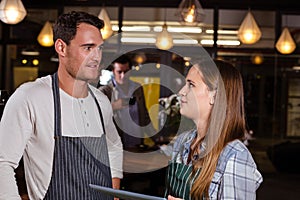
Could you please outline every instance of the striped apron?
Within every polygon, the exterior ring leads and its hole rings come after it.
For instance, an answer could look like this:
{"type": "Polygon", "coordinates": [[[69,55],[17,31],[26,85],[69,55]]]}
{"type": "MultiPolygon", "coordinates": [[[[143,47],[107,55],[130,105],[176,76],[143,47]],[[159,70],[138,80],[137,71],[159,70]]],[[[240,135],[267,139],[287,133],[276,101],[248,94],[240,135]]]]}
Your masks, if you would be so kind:
{"type": "Polygon", "coordinates": [[[167,185],[165,193],[165,199],[169,195],[186,200],[191,200],[191,197],[190,193],[191,187],[194,181],[199,174],[201,169],[197,170],[197,171],[193,177],[191,177],[192,173],[192,165],[186,165],[182,163],[177,163],[173,161],[169,162],[169,163],[166,176],[167,176],[166,183],[167,185]]]}
{"type": "Polygon", "coordinates": [[[50,184],[44,199],[55,200],[92,200],[96,199],[103,200],[112,200],[113,197],[100,192],[98,192],[89,187],[89,184],[94,184],[103,186],[112,187],[112,181],[109,163],[108,153],[102,113],[99,104],[91,90],[90,91],[94,98],[98,108],[104,133],[101,137],[66,137],[61,135],[61,113],[58,80],[57,72],[52,75],[52,83],[54,102],[55,129],[54,133],[55,141],[53,167],[50,184]]]}

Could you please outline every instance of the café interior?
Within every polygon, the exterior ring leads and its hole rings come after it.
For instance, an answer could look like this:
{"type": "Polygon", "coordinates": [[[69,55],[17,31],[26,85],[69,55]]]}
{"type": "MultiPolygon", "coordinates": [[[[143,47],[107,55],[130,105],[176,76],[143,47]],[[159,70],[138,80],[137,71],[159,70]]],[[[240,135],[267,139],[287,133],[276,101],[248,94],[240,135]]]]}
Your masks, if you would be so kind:
{"type": "MultiPolygon", "coordinates": [[[[168,102],[172,94],[176,94],[184,82],[184,76],[188,67],[192,65],[193,58],[200,56],[208,56],[214,59],[221,59],[231,62],[242,74],[244,83],[246,118],[249,134],[246,142],[264,176],[265,180],[257,195],[257,199],[279,199],[283,195],[288,199],[295,199],[300,188],[296,182],[299,178],[300,161],[299,157],[300,149],[300,34],[300,2],[276,0],[270,1],[248,0],[130,0],[13,0],[0,0],[0,73],[1,109],[5,107],[5,102],[20,84],[57,71],[58,59],[53,47],[52,32],[52,24],[59,15],[73,10],[89,12],[104,20],[106,26],[101,31],[105,42],[103,52],[103,66],[107,68],[113,59],[126,53],[133,61],[131,78],[143,84],[146,102],[154,127],[162,133],[161,140],[155,144],[148,142],[141,151],[145,152],[159,149],[159,155],[168,150],[164,148],[178,132],[178,123],[180,123],[180,115],[177,111],[166,121],[160,119],[171,113],[161,105],[162,101],[168,102]],[[17,6],[18,17],[10,19],[6,5],[17,6]],[[194,17],[189,18],[188,11],[192,8],[194,17]]],[[[125,177],[123,189],[153,195],[162,196],[167,159],[162,155],[145,160],[138,153],[124,161],[124,167],[130,169],[125,177]]],[[[26,193],[21,168],[18,172],[20,193],[26,193]]],[[[105,81],[106,77],[102,76],[100,79],[105,81]]]]}

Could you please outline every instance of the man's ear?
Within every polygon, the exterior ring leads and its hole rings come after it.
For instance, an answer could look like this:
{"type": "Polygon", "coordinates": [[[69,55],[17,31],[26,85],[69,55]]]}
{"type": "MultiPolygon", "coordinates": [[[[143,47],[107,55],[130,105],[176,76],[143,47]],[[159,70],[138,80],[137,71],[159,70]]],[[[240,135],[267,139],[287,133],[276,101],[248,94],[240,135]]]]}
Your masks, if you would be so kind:
{"type": "Polygon", "coordinates": [[[60,39],[57,39],[55,42],[55,49],[58,55],[63,56],[65,56],[65,49],[66,45],[65,42],[60,39]]]}

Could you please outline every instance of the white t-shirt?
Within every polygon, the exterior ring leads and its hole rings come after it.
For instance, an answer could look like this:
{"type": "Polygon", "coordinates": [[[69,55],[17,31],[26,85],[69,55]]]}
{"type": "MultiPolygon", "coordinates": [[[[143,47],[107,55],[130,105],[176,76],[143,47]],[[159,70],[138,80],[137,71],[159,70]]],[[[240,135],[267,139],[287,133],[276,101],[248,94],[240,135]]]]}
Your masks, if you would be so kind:
{"type": "MultiPolygon", "coordinates": [[[[30,199],[42,199],[46,193],[51,179],[53,155],[54,151],[54,108],[51,76],[49,75],[32,82],[29,82],[22,85],[15,91],[9,99],[4,110],[0,125],[0,199],[20,199],[14,175],[14,170],[18,165],[20,159],[23,156],[26,181],[30,199]]],[[[74,137],[85,136],[100,137],[103,133],[100,117],[95,101],[91,94],[84,98],[74,98],[60,89],[60,97],[62,120],[62,135],[74,137]]],[[[91,87],[100,105],[102,112],[105,125],[111,171],[112,177],[123,178],[122,167],[123,163],[123,151],[122,143],[113,122],[111,105],[107,97],[95,88],[91,87]]]]}

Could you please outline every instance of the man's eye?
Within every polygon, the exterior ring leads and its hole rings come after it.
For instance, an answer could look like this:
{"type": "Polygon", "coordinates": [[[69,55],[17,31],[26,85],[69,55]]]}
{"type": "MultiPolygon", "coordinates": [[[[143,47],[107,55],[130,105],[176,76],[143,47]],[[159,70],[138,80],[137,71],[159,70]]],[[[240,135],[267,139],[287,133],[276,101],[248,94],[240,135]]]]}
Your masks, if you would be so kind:
{"type": "Polygon", "coordinates": [[[101,51],[102,51],[104,47],[105,46],[101,45],[99,47],[98,45],[98,50],[101,51]]]}
{"type": "Polygon", "coordinates": [[[88,46],[84,48],[86,51],[91,51],[92,49],[93,48],[88,46]]]}

